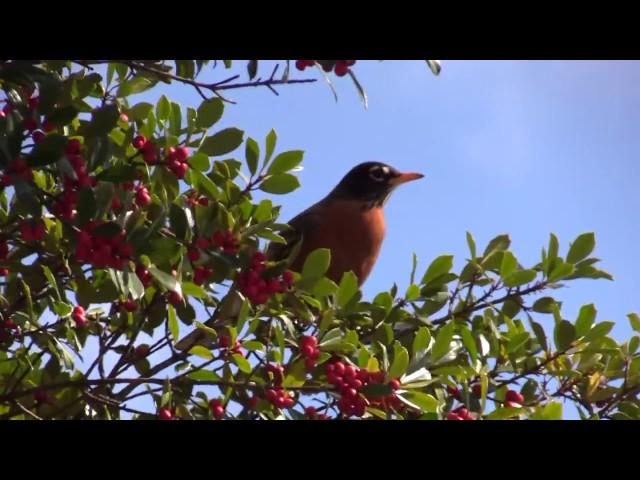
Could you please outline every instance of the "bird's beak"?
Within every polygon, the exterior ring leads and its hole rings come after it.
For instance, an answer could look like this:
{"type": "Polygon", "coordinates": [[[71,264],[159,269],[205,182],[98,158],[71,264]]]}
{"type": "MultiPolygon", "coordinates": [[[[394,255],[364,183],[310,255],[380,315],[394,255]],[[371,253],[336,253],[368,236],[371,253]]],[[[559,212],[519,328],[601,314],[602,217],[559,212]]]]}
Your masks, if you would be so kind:
{"type": "Polygon", "coordinates": [[[407,172],[409,173],[401,173],[397,176],[391,179],[390,182],[394,187],[405,183],[423,178],[424,176],[423,174],[419,173],[407,172]]]}

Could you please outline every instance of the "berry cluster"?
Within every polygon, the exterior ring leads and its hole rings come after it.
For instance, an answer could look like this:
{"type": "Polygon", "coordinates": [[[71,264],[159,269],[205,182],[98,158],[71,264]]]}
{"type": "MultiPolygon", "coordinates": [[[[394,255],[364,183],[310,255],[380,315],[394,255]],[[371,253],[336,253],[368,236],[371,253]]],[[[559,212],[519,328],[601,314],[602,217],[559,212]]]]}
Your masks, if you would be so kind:
{"type": "Polygon", "coordinates": [[[169,147],[167,150],[167,155],[164,162],[158,162],[158,156],[157,147],[153,141],[147,139],[141,135],[137,135],[132,141],[132,145],[141,152],[143,159],[148,165],[152,165],[160,163],[164,163],[169,170],[173,172],[176,177],[181,179],[184,178],[189,166],[186,160],[189,154],[188,147],[169,147]]]}
{"type": "Polygon", "coordinates": [[[332,71],[338,76],[343,77],[349,72],[349,67],[353,66],[356,62],[355,60],[297,60],[295,65],[298,70],[303,71],[308,67],[313,66],[316,62],[320,64],[324,71],[328,73],[332,71]]]}
{"type": "Polygon", "coordinates": [[[11,162],[6,170],[0,178],[0,187],[6,187],[13,184],[17,178],[21,178],[25,181],[29,182],[33,180],[33,176],[32,169],[27,164],[25,159],[21,157],[18,157],[11,162]]]}
{"type": "Polygon", "coordinates": [[[318,413],[316,408],[312,406],[307,406],[304,410],[305,415],[311,420],[328,420],[329,416],[325,414],[322,413],[318,413]]]}
{"type": "Polygon", "coordinates": [[[83,307],[78,305],[74,307],[71,316],[74,321],[78,327],[86,327],[89,323],[85,315],[85,311],[83,307]]]}
{"type": "Polygon", "coordinates": [[[249,268],[244,271],[239,273],[237,277],[237,282],[239,289],[254,305],[258,305],[266,303],[273,294],[286,292],[291,287],[293,280],[293,275],[289,270],[285,271],[280,275],[268,278],[264,278],[262,274],[265,268],[266,256],[260,252],[256,252],[253,256],[250,262],[249,268]]]}
{"type": "Polygon", "coordinates": [[[149,191],[145,185],[139,184],[135,189],[135,202],[138,207],[142,208],[150,204],[152,200],[149,191]]]}
{"type": "Polygon", "coordinates": [[[76,214],[76,207],[78,199],[78,189],[85,187],[92,187],[97,184],[97,180],[89,175],[85,161],[81,154],[82,144],[76,139],[69,139],[65,152],[70,163],[74,170],[76,180],[66,175],[64,177],[63,183],[64,189],[51,208],[52,213],[68,221],[72,220],[76,214]]]}
{"type": "Polygon", "coordinates": [[[213,273],[213,269],[210,267],[202,266],[198,266],[193,269],[193,282],[197,285],[201,285],[207,281],[211,277],[213,273]]]}
{"type": "Polygon", "coordinates": [[[281,387],[267,389],[265,393],[265,398],[273,405],[278,408],[291,408],[295,403],[292,393],[287,391],[281,387]]]}
{"type": "MultiPolygon", "coordinates": [[[[8,256],[9,252],[9,248],[7,242],[5,241],[0,241],[0,261],[6,260],[8,256]]],[[[0,276],[5,276],[9,274],[8,270],[6,267],[2,267],[1,269],[0,267],[0,276]]]]}
{"type": "Polygon", "coordinates": [[[144,287],[146,288],[152,284],[153,278],[151,274],[147,268],[142,265],[138,265],[136,268],[136,273],[144,287]]]}
{"type": "Polygon", "coordinates": [[[212,237],[212,242],[214,246],[226,253],[235,254],[238,250],[240,245],[237,236],[235,236],[231,230],[227,230],[223,232],[218,231],[214,233],[212,237]]]}
{"type": "Polygon", "coordinates": [[[222,404],[221,400],[217,399],[213,399],[209,401],[209,406],[213,415],[214,419],[219,420],[223,418],[225,411],[224,407],[222,404]]]}
{"type": "Polygon", "coordinates": [[[473,413],[469,412],[469,410],[465,406],[461,406],[448,413],[447,418],[449,420],[474,420],[476,419],[473,413]]]}
{"type": "Polygon", "coordinates": [[[124,243],[125,233],[122,231],[115,235],[109,237],[94,235],[93,231],[101,224],[97,221],[90,221],[78,232],[75,256],[80,263],[88,263],[97,268],[104,268],[108,267],[123,271],[126,262],[131,259],[133,252],[132,248],[130,244],[124,243]]]}
{"type": "Polygon", "coordinates": [[[3,342],[7,340],[13,335],[18,335],[20,332],[20,327],[10,318],[0,321],[0,342],[3,342]]]}
{"type": "Polygon", "coordinates": [[[305,366],[307,370],[312,370],[316,365],[317,360],[321,353],[318,347],[318,341],[317,337],[313,336],[302,336],[299,343],[299,347],[301,356],[305,359],[305,366]]]}
{"type": "Polygon", "coordinates": [[[29,221],[25,221],[21,223],[20,228],[20,233],[21,237],[24,242],[37,242],[41,241],[44,237],[46,232],[44,223],[40,220],[33,222],[29,221]]]}
{"type": "MultiPolygon", "coordinates": [[[[365,413],[367,404],[380,407],[386,409],[390,407],[396,409],[400,409],[403,404],[394,393],[383,397],[377,397],[367,398],[360,392],[362,388],[370,384],[382,384],[385,380],[385,374],[381,371],[371,373],[366,369],[361,369],[338,360],[334,360],[326,365],[325,370],[328,382],[336,387],[341,395],[338,405],[341,413],[348,416],[362,417],[365,413]]],[[[400,388],[400,382],[396,379],[392,379],[388,384],[394,391],[400,388]]]]}
{"type": "Polygon", "coordinates": [[[201,196],[195,191],[193,190],[185,195],[185,199],[187,206],[192,207],[199,205],[205,207],[209,205],[209,198],[205,196],[201,196]]]}
{"type": "Polygon", "coordinates": [[[233,347],[230,346],[230,338],[225,335],[220,335],[218,340],[218,344],[219,348],[223,349],[222,354],[223,357],[227,357],[234,354],[238,354],[244,357],[244,354],[241,349],[241,343],[236,339],[233,347]]]}

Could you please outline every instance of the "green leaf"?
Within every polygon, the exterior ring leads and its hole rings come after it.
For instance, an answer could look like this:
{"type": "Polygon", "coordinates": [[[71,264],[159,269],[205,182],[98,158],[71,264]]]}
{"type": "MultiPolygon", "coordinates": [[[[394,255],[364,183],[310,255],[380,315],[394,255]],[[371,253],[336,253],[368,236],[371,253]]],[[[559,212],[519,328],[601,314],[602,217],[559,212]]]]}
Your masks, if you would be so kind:
{"type": "Polygon", "coordinates": [[[188,158],[188,164],[193,168],[197,170],[202,172],[206,172],[210,168],[210,164],[209,157],[202,153],[195,153],[194,155],[188,158]]]}
{"type": "Polygon", "coordinates": [[[173,305],[168,304],[168,324],[169,330],[174,341],[177,342],[179,338],[179,327],[177,319],[175,310],[173,305]]]}
{"type": "Polygon", "coordinates": [[[27,164],[31,167],[39,167],[48,165],[56,162],[63,156],[67,143],[67,138],[61,135],[55,134],[49,134],[40,143],[36,145],[31,154],[27,158],[27,164]]]}
{"type": "Polygon", "coordinates": [[[504,284],[508,287],[515,287],[523,285],[532,282],[536,277],[538,273],[534,270],[522,270],[511,273],[503,278],[504,284]]]}
{"type": "Polygon", "coordinates": [[[124,271],[124,275],[125,285],[125,290],[132,299],[137,300],[143,297],[145,293],[145,289],[144,286],[137,275],[133,272],[124,271]]]}
{"type": "Polygon", "coordinates": [[[267,172],[270,175],[285,173],[297,167],[302,161],[304,152],[300,150],[293,150],[281,153],[275,157],[267,172]]]}
{"type": "Polygon", "coordinates": [[[638,314],[634,313],[629,313],[627,316],[629,320],[632,329],[637,332],[640,332],[640,317],[638,314]]]}
{"type": "Polygon", "coordinates": [[[315,250],[308,255],[304,263],[302,270],[302,278],[313,278],[322,277],[327,271],[330,265],[331,259],[331,253],[329,249],[325,248],[321,248],[315,250]]]}
{"type": "Polygon", "coordinates": [[[133,94],[141,93],[153,87],[157,82],[145,77],[141,76],[136,76],[130,80],[124,81],[121,83],[117,91],[117,97],[127,97],[133,94]]]}
{"type": "Polygon", "coordinates": [[[395,349],[394,358],[391,366],[389,370],[388,374],[390,378],[400,378],[406,371],[409,364],[409,355],[406,348],[401,346],[395,349]]]}
{"type": "Polygon", "coordinates": [[[588,304],[581,307],[575,326],[576,326],[576,335],[579,337],[585,336],[590,330],[595,320],[597,312],[595,306],[592,304],[588,304]]]}
{"type": "Polygon", "coordinates": [[[538,342],[542,348],[546,351],[548,348],[546,336],[544,329],[540,324],[530,319],[531,326],[534,333],[538,342]]]}
{"type": "Polygon", "coordinates": [[[486,418],[488,420],[503,420],[515,417],[519,415],[520,413],[525,412],[523,408],[502,407],[498,408],[489,414],[486,418]]]}
{"type": "Polygon", "coordinates": [[[252,138],[248,138],[246,142],[245,155],[246,160],[251,176],[255,175],[257,171],[258,164],[260,153],[259,144],[252,138]]]}
{"type": "Polygon", "coordinates": [[[475,339],[472,334],[470,330],[465,326],[461,326],[459,329],[463,343],[469,354],[472,361],[474,361],[477,359],[478,355],[475,339]]]}
{"type": "Polygon", "coordinates": [[[405,300],[409,301],[413,301],[419,298],[421,290],[419,286],[415,284],[411,284],[407,289],[407,290],[405,294],[405,300]]]}
{"type": "Polygon", "coordinates": [[[199,151],[210,156],[217,156],[224,155],[231,152],[240,146],[243,141],[244,132],[242,130],[235,128],[228,128],[218,132],[212,136],[206,138],[200,147],[199,151]]]}
{"type": "Polygon", "coordinates": [[[518,263],[516,258],[511,251],[505,251],[503,255],[500,270],[500,274],[503,278],[508,276],[516,270],[518,263]]]}
{"type": "Polygon", "coordinates": [[[349,271],[344,273],[340,282],[336,296],[336,302],[338,306],[342,308],[345,307],[358,291],[358,282],[357,278],[353,272],[349,271]]]}
{"type": "Polygon", "coordinates": [[[140,102],[133,106],[129,111],[129,115],[133,120],[142,121],[146,120],[150,111],[153,109],[153,104],[146,102],[140,102]]]}
{"type": "Polygon", "coordinates": [[[79,192],[77,207],[77,218],[80,225],[84,224],[93,218],[97,210],[97,202],[93,190],[90,188],[84,188],[79,192]]]}
{"type": "Polygon", "coordinates": [[[542,297],[534,302],[533,307],[532,305],[532,310],[538,313],[552,313],[552,306],[556,304],[556,300],[551,297],[542,297]]]}
{"type": "Polygon", "coordinates": [[[275,149],[277,139],[277,135],[275,129],[271,129],[267,135],[265,143],[266,143],[266,151],[265,156],[264,165],[268,164],[272,156],[275,149]]]}
{"type": "Polygon", "coordinates": [[[569,349],[576,336],[575,326],[567,320],[563,320],[555,325],[555,341],[557,349],[563,351],[569,349]]]}
{"type": "Polygon", "coordinates": [[[209,128],[219,121],[223,114],[224,110],[224,104],[222,100],[218,98],[214,98],[202,102],[198,108],[196,120],[196,126],[200,128],[209,128]]]}
{"type": "Polygon", "coordinates": [[[432,361],[435,363],[446,355],[450,350],[450,346],[451,342],[455,329],[455,322],[450,322],[442,327],[439,331],[436,337],[435,342],[432,348],[432,361]]]}
{"type": "Polygon", "coordinates": [[[542,420],[562,420],[563,413],[562,412],[562,404],[554,400],[545,406],[542,412],[542,420]]]}
{"type": "Polygon", "coordinates": [[[431,263],[422,279],[422,284],[426,284],[439,277],[449,272],[453,265],[453,255],[443,255],[438,257],[431,263]]]}
{"type": "Polygon", "coordinates": [[[179,206],[175,204],[171,204],[169,214],[170,225],[175,234],[177,238],[181,240],[185,240],[187,236],[189,229],[188,220],[184,208],[179,206]]]}
{"type": "Polygon", "coordinates": [[[468,246],[470,251],[472,261],[473,260],[475,260],[476,256],[476,246],[475,241],[473,235],[469,232],[467,230],[466,234],[466,238],[468,246]]]}
{"type": "Polygon", "coordinates": [[[298,359],[289,366],[282,384],[284,388],[295,387],[299,387],[305,384],[306,380],[306,372],[305,363],[303,359],[298,359]]]}
{"type": "Polygon", "coordinates": [[[158,101],[156,107],[156,116],[159,120],[164,121],[168,119],[171,113],[171,103],[165,95],[162,95],[158,101]]]}
{"type": "Polygon", "coordinates": [[[205,370],[198,370],[187,374],[187,378],[197,381],[208,381],[217,382],[221,380],[220,376],[215,373],[216,372],[205,370]]]}
{"type": "Polygon", "coordinates": [[[509,235],[505,234],[502,234],[497,236],[489,242],[483,254],[483,257],[487,257],[492,253],[496,251],[503,251],[508,249],[510,245],[511,241],[509,235]]]}
{"type": "Polygon", "coordinates": [[[598,338],[606,336],[612,329],[615,323],[611,321],[605,321],[599,323],[592,327],[590,331],[585,335],[585,340],[589,341],[594,340],[598,338]]]}
{"type": "Polygon", "coordinates": [[[575,268],[572,264],[563,262],[559,259],[556,266],[549,275],[548,280],[550,282],[554,282],[570,275],[574,272],[575,268]]]}
{"type": "Polygon", "coordinates": [[[232,354],[232,358],[234,362],[243,373],[247,373],[247,374],[251,373],[252,369],[252,367],[249,361],[242,355],[238,353],[232,354]]]}
{"type": "Polygon", "coordinates": [[[595,237],[594,233],[584,233],[586,234],[579,235],[570,247],[566,260],[569,264],[574,264],[586,258],[593,250],[595,246],[595,237]]]}
{"type": "Polygon", "coordinates": [[[118,108],[115,104],[107,104],[105,106],[93,111],[91,121],[87,129],[86,134],[87,136],[100,137],[108,135],[117,125],[120,114],[118,108]]]}
{"type": "Polygon", "coordinates": [[[412,404],[418,407],[424,412],[436,412],[438,408],[438,402],[436,398],[429,394],[418,391],[413,390],[405,392],[398,396],[399,398],[408,400],[412,404]]]}
{"type": "Polygon", "coordinates": [[[53,274],[49,268],[49,267],[45,265],[41,265],[41,267],[45,276],[51,287],[53,287],[53,288],[56,295],[56,299],[59,301],[63,301],[62,300],[58,287],[57,282],[53,274]]]}
{"type": "Polygon", "coordinates": [[[267,177],[260,185],[260,190],[261,190],[267,193],[278,194],[287,194],[297,189],[300,185],[298,178],[292,174],[284,173],[267,177]]]}
{"type": "Polygon", "coordinates": [[[428,328],[423,326],[417,330],[412,346],[412,354],[415,359],[419,353],[427,349],[431,340],[431,334],[428,328]]]}
{"type": "Polygon", "coordinates": [[[189,351],[189,353],[200,357],[206,360],[210,360],[214,358],[214,356],[212,352],[207,348],[201,345],[194,345],[189,351]]]}
{"type": "Polygon", "coordinates": [[[56,301],[53,306],[53,310],[55,313],[61,317],[65,317],[71,314],[73,310],[72,306],[64,302],[60,301],[56,301]]]}
{"type": "Polygon", "coordinates": [[[170,291],[176,291],[181,294],[181,286],[173,276],[166,273],[159,269],[155,266],[151,265],[148,269],[152,276],[166,289],[170,291]]]}
{"type": "Polygon", "coordinates": [[[184,296],[191,296],[197,298],[205,298],[208,296],[204,288],[198,285],[191,282],[186,281],[182,283],[182,292],[184,296]]]}

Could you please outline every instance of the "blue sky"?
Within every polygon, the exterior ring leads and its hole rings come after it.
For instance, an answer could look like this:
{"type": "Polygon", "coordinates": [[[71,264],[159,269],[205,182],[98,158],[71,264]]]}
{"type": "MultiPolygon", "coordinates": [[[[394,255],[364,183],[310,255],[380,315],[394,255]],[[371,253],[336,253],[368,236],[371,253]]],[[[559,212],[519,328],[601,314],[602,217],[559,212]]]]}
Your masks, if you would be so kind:
{"type": "MultiPolygon", "coordinates": [[[[453,253],[459,267],[467,256],[465,231],[473,232],[479,247],[499,233],[511,233],[513,251],[525,265],[536,263],[551,231],[559,236],[562,253],[580,232],[596,232],[596,255],[603,260],[600,266],[613,274],[616,282],[581,280],[556,293],[564,302],[565,316],[574,320],[581,304],[595,302],[601,319],[618,320],[614,335],[621,340],[630,334],[625,314],[640,309],[636,288],[640,283],[640,259],[637,250],[640,167],[640,63],[628,61],[444,61],[441,75],[435,78],[422,61],[359,61],[354,68],[369,95],[369,108],[365,111],[349,78],[335,79],[340,101],[336,103],[323,81],[310,85],[292,85],[279,88],[279,98],[266,89],[249,89],[226,92],[237,104],[228,106],[218,128],[235,125],[260,142],[272,127],[278,132],[278,149],[304,149],[304,169],[299,175],[303,187],[290,195],[274,198],[282,207],[284,221],[325,195],[351,166],[366,160],[381,160],[402,169],[424,172],[427,178],[398,189],[386,206],[388,232],[380,258],[363,291],[370,296],[396,283],[407,286],[412,252],[416,252],[423,268],[437,255],[453,253]]],[[[200,97],[190,89],[172,86],[166,92],[184,105],[199,105],[200,97]]],[[[270,62],[264,62],[258,74],[270,74],[270,62]]]]}
{"type": "MultiPolygon", "coordinates": [[[[400,169],[423,172],[427,178],[396,190],[386,207],[388,233],[378,262],[363,290],[368,298],[397,282],[402,289],[408,285],[412,252],[418,254],[420,274],[438,254],[454,254],[459,269],[468,255],[464,232],[472,232],[480,249],[498,233],[511,233],[513,251],[524,266],[536,263],[551,231],[559,236],[562,255],[578,233],[596,232],[596,256],[602,259],[601,267],[614,275],[615,282],[582,280],[554,293],[563,303],[563,316],[574,321],[581,305],[594,302],[598,310],[598,320],[616,320],[613,336],[622,341],[632,335],[625,314],[639,310],[640,258],[637,252],[640,169],[640,63],[620,61],[444,61],[441,76],[434,77],[423,61],[358,61],[354,68],[369,97],[369,109],[365,111],[349,78],[335,79],[340,101],[336,102],[317,71],[294,76],[321,78],[316,84],[280,86],[278,98],[265,88],[230,91],[225,95],[238,103],[227,106],[224,117],[215,128],[237,126],[264,145],[264,137],[272,127],[279,133],[277,150],[300,149],[306,151],[300,178],[303,187],[293,193],[273,200],[283,205],[282,220],[288,219],[325,195],[351,167],[366,160],[380,160],[400,169]]],[[[163,86],[131,99],[153,101],[163,92],[184,106],[197,106],[202,99],[189,87],[163,86]]],[[[271,72],[270,61],[260,65],[259,75],[266,76],[271,72]]],[[[224,78],[226,72],[217,70],[215,75],[207,74],[202,78],[224,78]]],[[[552,321],[550,317],[543,322],[549,328],[552,321]]]]}

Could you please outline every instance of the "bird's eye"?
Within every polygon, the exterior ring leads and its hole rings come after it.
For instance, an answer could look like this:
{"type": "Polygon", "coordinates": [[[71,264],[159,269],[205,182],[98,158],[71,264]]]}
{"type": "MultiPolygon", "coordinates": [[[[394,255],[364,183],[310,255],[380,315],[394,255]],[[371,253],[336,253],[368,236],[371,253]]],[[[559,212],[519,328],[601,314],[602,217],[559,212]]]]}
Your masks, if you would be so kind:
{"type": "Polygon", "coordinates": [[[386,173],[384,169],[382,167],[376,166],[371,169],[369,173],[370,177],[374,180],[378,182],[381,182],[385,180],[386,173]]]}

